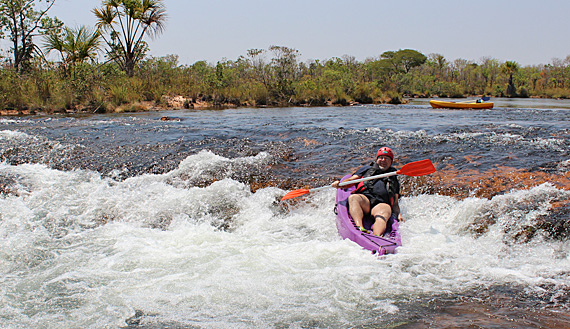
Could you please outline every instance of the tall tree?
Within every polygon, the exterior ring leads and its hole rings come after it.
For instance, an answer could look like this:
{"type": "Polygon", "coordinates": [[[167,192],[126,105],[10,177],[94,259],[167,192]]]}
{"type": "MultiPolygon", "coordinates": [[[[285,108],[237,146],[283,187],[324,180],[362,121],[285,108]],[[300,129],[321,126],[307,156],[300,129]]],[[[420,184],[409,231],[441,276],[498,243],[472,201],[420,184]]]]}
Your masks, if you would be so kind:
{"type": "Polygon", "coordinates": [[[519,68],[519,64],[517,62],[513,61],[506,61],[503,66],[502,69],[503,73],[504,73],[510,76],[509,77],[507,89],[506,94],[510,97],[515,96],[516,94],[516,88],[513,81],[513,74],[517,72],[519,68]]]}
{"type": "Polygon", "coordinates": [[[438,76],[441,78],[444,78],[444,69],[448,66],[448,62],[442,54],[434,53],[433,53],[429,55],[430,63],[431,64],[436,68],[438,76]]]}
{"type": "Polygon", "coordinates": [[[12,65],[17,72],[21,72],[27,65],[31,59],[34,51],[36,47],[33,41],[33,37],[55,28],[61,27],[62,23],[56,18],[53,19],[47,16],[47,12],[51,9],[56,0],[43,0],[45,3],[42,9],[37,9],[42,0],[0,0],[0,37],[7,35],[12,45],[10,51],[13,55],[13,60],[12,65]]]}
{"type": "Polygon", "coordinates": [[[389,64],[393,67],[395,71],[400,72],[408,73],[412,68],[419,66],[425,63],[427,59],[427,57],[421,53],[415,50],[409,49],[403,49],[405,50],[391,51],[387,51],[381,54],[381,59],[389,64]]]}
{"type": "Polygon", "coordinates": [[[147,35],[153,37],[158,35],[164,31],[167,16],[165,7],[162,0],[104,0],[100,9],[96,8],[92,11],[98,19],[97,28],[104,32],[109,33],[107,37],[103,34],[103,38],[110,48],[108,54],[110,59],[116,61],[129,76],[133,76],[135,65],[143,59],[148,48],[147,43],[142,39],[147,35]]]}
{"type": "Polygon", "coordinates": [[[295,93],[293,86],[293,84],[297,77],[298,69],[298,58],[300,54],[298,50],[292,48],[281,46],[272,46],[268,49],[275,55],[271,60],[271,68],[270,66],[272,80],[268,89],[272,92],[282,101],[290,102],[291,98],[295,93]]]}
{"type": "Polygon", "coordinates": [[[263,56],[265,50],[261,49],[248,49],[247,52],[248,60],[253,70],[254,78],[266,85],[268,84],[268,78],[266,72],[266,65],[263,56]]]}
{"type": "Polygon", "coordinates": [[[496,80],[500,72],[500,63],[497,59],[489,58],[491,57],[486,57],[482,59],[481,68],[482,75],[485,80],[486,87],[492,87],[496,80]]]}

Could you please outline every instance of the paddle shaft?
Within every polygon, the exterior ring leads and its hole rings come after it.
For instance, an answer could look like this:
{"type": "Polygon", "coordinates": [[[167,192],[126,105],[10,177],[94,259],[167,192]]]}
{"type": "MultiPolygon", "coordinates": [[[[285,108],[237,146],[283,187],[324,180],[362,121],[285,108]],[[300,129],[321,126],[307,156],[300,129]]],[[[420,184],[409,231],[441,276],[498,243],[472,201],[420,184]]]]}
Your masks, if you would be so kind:
{"type": "MultiPolygon", "coordinates": [[[[402,175],[412,176],[416,177],[430,174],[436,171],[435,167],[433,165],[429,159],[422,160],[409,163],[403,166],[400,170],[368,177],[345,181],[346,182],[339,183],[339,187],[350,185],[364,181],[372,180],[395,175],[402,175]]],[[[331,185],[325,186],[308,190],[309,189],[300,189],[292,191],[288,193],[281,199],[282,201],[324,189],[331,188],[335,188],[331,185]]]]}
{"type": "MultiPolygon", "coordinates": [[[[339,187],[345,186],[365,181],[377,179],[385,177],[393,176],[398,174],[398,171],[394,171],[392,172],[387,173],[366,177],[362,178],[353,180],[351,180],[339,183],[339,187]]],[[[330,185],[329,185],[325,186],[311,189],[308,191],[311,193],[321,190],[329,188],[334,188],[330,185]]]]}
{"type": "MultiPolygon", "coordinates": [[[[480,100],[469,100],[465,101],[456,102],[454,103],[461,104],[465,104],[476,103],[478,103],[476,102],[480,100]]],[[[480,103],[484,101],[480,99],[481,102],[480,103]]]]}
{"type": "Polygon", "coordinates": [[[490,99],[490,97],[482,97],[482,98],[475,100],[470,100],[458,102],[455,103],[475,103],[479,101],[484,102],[489,101],[490,99]]]}

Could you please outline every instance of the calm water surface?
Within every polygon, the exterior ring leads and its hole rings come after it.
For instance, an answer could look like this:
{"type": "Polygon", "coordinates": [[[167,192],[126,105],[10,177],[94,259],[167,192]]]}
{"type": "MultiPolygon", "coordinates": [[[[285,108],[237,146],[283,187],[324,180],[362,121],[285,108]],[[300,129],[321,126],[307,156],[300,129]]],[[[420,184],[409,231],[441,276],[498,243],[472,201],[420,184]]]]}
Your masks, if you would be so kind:
{"type": "Polygon", "coordinates": [[[435,328],[563,328],[570,321],[570,245],[568,237],[570,198],[570,102],[553,100],[496,100],[496,109],[480,111],[433,110],[425,100],[413,100],[410,104],[345,107],[202,110],[187,110],[113,115],[12,117],[0,117],[0,269],[1,273],[0,324],[5,328],[336,328],[435,328]],[[397,158],[396,166],[429,157],[439,170],[430,178],[401,178],[407,189],[401,203],[407,221],[402,224],[403,245],[397,254],[378,259],[349,241],[339,240],[334,223],[334,191],[328,190],[284,203],[277,202],[289,189],[322,186],[370,161],[378,146],[392,146],[397,158]]]}

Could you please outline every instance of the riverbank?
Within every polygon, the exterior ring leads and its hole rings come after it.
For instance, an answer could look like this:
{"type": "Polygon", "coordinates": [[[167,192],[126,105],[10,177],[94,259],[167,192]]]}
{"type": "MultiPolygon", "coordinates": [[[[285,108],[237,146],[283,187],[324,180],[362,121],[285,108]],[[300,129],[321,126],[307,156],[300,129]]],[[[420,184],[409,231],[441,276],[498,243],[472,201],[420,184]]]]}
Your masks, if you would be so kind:
{"type": "MultiPolygon", "coordinates": [[[[88,114],[121,113],[150,112],[187,109],[222,109],[246,107],[252,108],[287,107],[319,107],[348,106],[363,105],[359,102],[355,101],[324,99],[314,102],[312,101],[269,105],[246,102],[238,104],[234,102],[222,102],[199,99],[195,99],[179,95],[173,96],[168,96],[164,95],[157,101],[139,101],[126,103],[116,106],[109,103],[102,103],[97,106],[91,105],[89,106],[79,105],[69,108],[53,110],[39,109],[0,109],[0,116],[16,116],[39,115],[66,114],[88,114]]],[[[408,100],[397,97],[392,97],[381,100],[381,104],[386,104],[397,105],[408,104],[408,100]]]]}
{"type": "Polygon", "coordinates": [[[223,104],[217,105],[212,102],[198,101],[182,96],[164,96],[158,101],[145,101],[123,104],[115,107],[101,106],[94,107],[76,106],[72,108],[48,111],[41,109],[0,109],[0,116],[15,116],[38,115],[67,114],[93,114],[110,113],[143,112],[159,111],[185,109],[193,109],[222,108],[238,107],[232,104],[223,104]]]}
{"type": "MultiPolygon", "coordinates": [[[[56,115],[61,114],[71,115],[76,114],[128,113],[168,111],[187,109],[218,109],[241,108],[247,107],[252,108],[259,108],[280,107],[278,106],[259,105],[246,103],[237,105],[233,103],[220,103],[211,101],[197,100],[179,95],[175,96],[162,96],[159,101],[143,101],[123,104],[119,106],[100,106],[96,107],[76,106],[72,108],[48,111],[43,109],[0,109],[0,116],[56,115]]],[[[492,99],[495,108],[516,109],[520,108],[535,109],[570,109],[570,99],[548,98],[531,97],[529,98],[502,98],[498,97],[492,99]]],[[[429,101],[434,98],[407,97],[400,99],[386,99],[380,104],[399,105],[416,105],[429,107],[429,101]]],[[[330,100],[320,104],[290,104],[290,107],[324,107],[370,105],[352,101],[339,104],[330,100]]],[[[471,97],[465,97],[466,99],[477,98],[475,95],[471,97]]],[[[441,99],[458,100],[453,98],[443,98],[441,99]]]]}

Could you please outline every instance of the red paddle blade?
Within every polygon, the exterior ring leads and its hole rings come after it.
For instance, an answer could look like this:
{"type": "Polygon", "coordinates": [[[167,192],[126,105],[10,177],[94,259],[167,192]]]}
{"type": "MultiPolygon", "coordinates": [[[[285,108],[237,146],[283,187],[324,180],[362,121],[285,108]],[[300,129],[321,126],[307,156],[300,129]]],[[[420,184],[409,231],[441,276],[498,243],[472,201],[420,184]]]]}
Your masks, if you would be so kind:
{"type": "Polygon", "coordinates": [[[294,190],[290,192],[287,193],[281,200],[281,201],[294,198],[300,196],[310,193],[311,192],[307,189],[297,189],[299,190],[294,190]]]}
{"type": "Polygon", "coordinates": [[[429,159],[426,159],[418,161],[409,163],[403,166],[397,173],[409,176],[421,176],[430,174],[436,171],[435,167],[429,159]]]}

